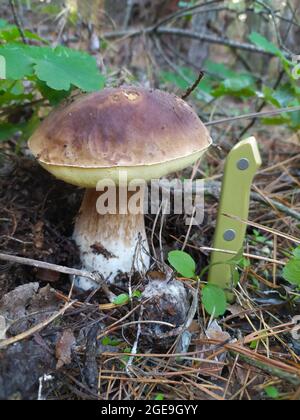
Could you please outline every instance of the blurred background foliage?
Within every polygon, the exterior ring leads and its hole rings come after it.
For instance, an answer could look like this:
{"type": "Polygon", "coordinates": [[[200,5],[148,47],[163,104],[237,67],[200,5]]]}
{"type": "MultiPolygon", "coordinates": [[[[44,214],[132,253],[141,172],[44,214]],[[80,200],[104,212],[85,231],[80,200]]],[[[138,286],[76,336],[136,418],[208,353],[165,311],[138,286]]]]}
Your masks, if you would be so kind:
{"type": "MultiPolygon", "coordinates": [[[[299,5],[297,1],[239,0],[224,1],[122,0],[51,0],[44,1],[26,0],[6,0],[1,3],[0,38],[0,55],[6,59],[6,80],[0,80],[0,141],[7,140],[17,134],[17,144],[26,139],[52,107],[57,105],[78,90],[89,92],[100,89],[107,85],[119,85],[123,83],[138,83],[180,93],[193,84],[202,69],[205,73],[205,77],[193,93],[193,100],[202,119],[207,121],[213,117],[229,117],[270,107],[281,108],[300,105],[299,70],[297,66],[300,52],[300,34],[299,5]],[[14,5],[16,16],[11,12],[14,5]]],[[[264,118],[261,122],[266,125],[282,125],[296,131],[300,128],[300,112],[264,118]]],[[[247,125],[241,134],[247,132],[247,125]]]]}

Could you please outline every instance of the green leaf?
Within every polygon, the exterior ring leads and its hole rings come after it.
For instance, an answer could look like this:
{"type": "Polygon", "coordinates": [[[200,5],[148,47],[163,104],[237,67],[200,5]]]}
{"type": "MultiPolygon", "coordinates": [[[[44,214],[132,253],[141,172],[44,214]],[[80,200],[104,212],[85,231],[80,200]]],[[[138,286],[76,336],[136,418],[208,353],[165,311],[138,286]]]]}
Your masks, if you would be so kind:
{"type": "Polygon", "coordinates": [[[0,124],[0,141],[4,141],[8,140],[14,135],[19,132],[20,132],[25,139],[28,139],[36,128],[39,125],[40,121],[37,115],[35,113],[31,118],[31,119],[25,122],[18,124],[14,124],[6,123],[0,124]]]}
{"type": "Polygon", "coordinates": [[[135,298],[139,299],[142,295],[142,292],[138,290],[137,290],[132,293],[132,297],[135,298]]]}
{"type": "Polygon", "coordinates": [[[12,42],[16,41],[16,40],[20,39],[20,32],[18,28],[16,27],[12,27],[9,29],[1,30],[0,33],[0,37],[1,41],[12,42]]]}
{"type": "Polygon", "coordinates": [[[273,54],[278,57],[279,57],[284,67],[284,68],[288,74],[290,73],[289,69],[292,64],[292,62],[287,59],[284,54],[279,47],[260,34],[256,32],[252,32],[249,36],[250,41],[267,52],[273,54]]]}
{"type": "Polygon", "coordinates": [[[49,100],[50,105],[55,106],[59,105],[59,104],[71,94],[71,91],[60,91],[49,88],[46,83],[41,81],[37,81],[37,87],[43,97],[49,100]]]}
{"type": "Polygon", "coordinates": [[[268,386],[270,387],[265,388],[265,392],[268,397],[272,399],[278,399],[279,397],[279,391],[277,390],[278,389],[272,386],[268,386]]]}
{"type": "Polygon", "coordinates": [[[35,112],[31,118],[25,123],[23,123],[21,128],[22,130],[22,137],[24,140],[28,140],[40,124],[40,119],[38,115],[38,112],[35,112]]]}
{"type": "Polygon", "coordinates": [[[96,60],[91,56],[85,53],[58,46],[55,50],[45,47],[39,49],[39,53],[36,57],[35,72],[39,79],[45,82],[51,89],[69,91],[72,85],[77,87],[83,91],[90,92],[102,89],[105,83],[105,79],[100,73],[97,67],[96,60]]]}
{"type": "Polygon", "coordinates": [[[250,347],[252,350],[256,350],[259,342],[258,340],[255,340],[250,343],[250,347]]]}
{"type": "Polygon", "coordinates": [[[163,401],[165,398],[163,394],[159,394],[155,397],[155,401],[163,401]]]}
{"type": "Polygon", "coordinates": [[[0,30],[2,30],[6,28],[11,26],[6,20],[2,19],[0,19],[0,30]]]}
{"type": "Polygon", "coordinates": [[[196,275],[196,264],[193,258],[188,254],[182,251],[171,251],[168,255],[168,260],[171,266],[180,274],[184,277],[187,278],[194,278],[196,275]]]}
{"type": "Polygon", "coordinates": [[[113,303],[116,305],[124,305],[128,303],[129,301],[129,295],[127,294],[122,294],[118,296],[113,300],[113,303]]]}
{"type": "Polygon", "coordinates": [[[233,78],[236,77],[236,72],[235,72],[226,66],[222,63],[217,63],[210,60],[205,61],[205,70],[221,79],[233,78]]]}
{"type": "MultiPolygon", "coordinates": [[[[127,347],[123,350],[123,354],[124,353],[130,354],[132,351],[133,350],[129,347],[127,347]]],[[[130,358],[130,356],[126,355],[122,357],[122,361],[126,363],[127,363],[130,358]]]]}
{"type": "Polygon", "coordinates": [[[296,111],[298,112],[294,112],[289,115],[290,127],[296,130],[298,130],[300,127],[300,111],[296,111]]]}
{"type": "MultiPolygon", "coordinates": [[[[19,30],[16,26],[12,26],[4,30],[0,30],[0,39],[8,43],[11,42],[21,41],[23,39],[19,30]]],[[[33,40],[44,43],[48,43],[47,42],[37,35],[29,31],[25,30],[24,33],[25,37],[29,40],[33,40]]]]}
{"type": "Polygon", "coordinates": [[[0,83],[0,91],[7,92],[14,96],[18,96],[23,94],[24,92],[24,87],[22,82],[20,81],[16,81],[5,79],[7,80],[1,80],[0,83]]]}
{"type": "Polygon", "coordinates": [[[115,347],[120,345],[121,343],[121,341],[116,339],[111,338],[107,336],[102,339],[101,344],[105,346],[111,346],[115,347]]]}
{"type": "Polygon", "coordinates": [[[290,118],[282,116],[277,116],[279,117],[263,118],[261,120],[262,124],[267,125],[271,125],[269,126],[275,125],[275,126],[279,125],[283,125],[291,123],[290,122],[290,118]]]}
{"type": "Polygon", "coordinates": [[[289,84],[285,84],[274,91],[274,90],[266,86],[263,89],[264,99],[265,97],[266,101],[277,107],[281,107],[281,108],[289,106],[291,102],[295,100],[295,91],[291,85],[289,84]]]}
{"type": "Polygon", "coordinates": [[[240,97],[248,97],[256,95],[256,91],[254,83],[254,79],[248,75],[237,75],[237,76],[224,80],[220,85],[213,93],[214,97],[218,97],[226,95],[230,95],[240,97]]]}
{"type": "Polygon", "coordinates": [[[202,301],[205,309],[209,315],[213,315],[215,317],[223,316],[226,311],[227,307],[227,303],[226,296],[224,290],[215,285],[209,284],[205,286],[202,292],[202,301]]]}
{"type": "Polygon", "coordinates": [[[257,46],[261,48],[265,51],[275,55],[281,56],[283,55],[281,50],[274,44],[266,38],[260,34],[256,32],[252,32],[249,36],[250,41],[257,46]]]}
{"type": "Polygon", "coordinates": [[[5,141],[9,139],[16,133],[20,130],[20,127],[18,125],[14,125],[7,123],[3,123],[5,124],[0,124],[0,141],[5,141]]]}
{"type": "Polygon", "coordinates": [[[296,248],[293,252],[294,257],[300,259],[300,246],[296,248]]]}
{"type": "Polygon", "coordinates": [[[25,37],[29,40],[34,40],[40,42],[44,44],[49,45],[49,42],[46,40],[42,38],[36,34],[30,31],[26,30],[24,31],[25,37]]]}
{"type": "Polygon", "coordinates": [[[7,78],[14,80],[18,80],[35,75],[41,80],[45,82],[50,89],[70,91],[72,85],[84,91],[89,92],[98,90],[104,87],[105,80],[98,70],[96,60],[91,56],[83,52],[77,51],[63,47],[58,47],[54,49],[49,47],[40,47],[17,44],[8,44],[0,47],[0,55],[5,56],[7,67],[7,78]]]}
{"type": "Polygon", "coordinates": [[[234,267],[239,267],[243,265],[244,263],[245,258],[244,255],[244,248],[241,248],[237,253],[237,254],[232,257],[227,263],[234,267]]]}
{"type": "Polygon", "coordinates": [[[273,97],[277,102],[279,107],[286,107],[290,105],[293,100],[294,102],[295,96],[295,92],[293,88],[289,84],[285,84],[285,85],[278,88],[275,92],[273,96],[273,97]]]}
{"type": "Polygon", "coordinates": [[[285,267],[283,271],[283,278],[291,284],[300,287],[300,262],[299,251],[296,251],[296,256],[289,261],[285,267]]]}
{"type": "Polygon", "coordinates": [[[249,259],[245,257],[243,257],[240,261],[239,266],[241,267],[239,268],[246,269],[248,268],[251,267],[251,263],[249,259]]]}
{"type": "Polygon", "coordinates": [[[176,86],[183,90],[187,89],[189,87],[189,83],[177,74],[173,72],[162,71],[160,74],[161,78],[162,81],[176,86]]]}
{"type": "Polygon", "coordinates": [[[32,58],[28,52],[30,47],[22,45],[14,44],[8,44],[0,47],[0,53],[6,60],[7,79],[18,80],[23,79],[34,74],[33,67],[33,62],[32,58]]]}

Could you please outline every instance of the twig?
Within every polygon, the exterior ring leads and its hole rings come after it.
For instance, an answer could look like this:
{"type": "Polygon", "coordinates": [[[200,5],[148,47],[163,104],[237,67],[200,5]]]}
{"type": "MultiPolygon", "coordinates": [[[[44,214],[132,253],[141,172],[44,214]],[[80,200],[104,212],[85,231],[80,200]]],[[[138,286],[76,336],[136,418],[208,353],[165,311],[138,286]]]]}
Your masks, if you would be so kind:
{"type": "MultiPolygon", "coordinates": [[[[286,263],[281,261],[261,256],[247,253],[243,253],[243,256],[247,258],[265,262],[268,263],[284,266],[286,265],[286,263]]],[[[237,253],[235,251],[231,251],[222,249],[207,247],[200,247],[196,249],[198,249],[202,251],[217,252],[218,252],[230,255],[236,256],[237,253]]],[[[194,248],[188,244],[187,246],[194,248]]]]}
{"type": "Polygon", "coordinates": [[[33,267],[40,268],[57,272],[64,274],[66,274],[84,277],[94,281],[96,281],[96,278],[94,274],[81,270],[73,269],[66,267],[57,265],[36,260],[25,258],[7,254],[0,253],[0,260],[6,261],[33,267]]]}
{"type": "MultiPolygon", "coordinates": [[[[266,206],[271,206],[291,217],[295,219],[300,221],[300,213],[275,200],[271,199],[266,200],[259,194],[251,191],[251,200],[258,202],[266,206]]],[[[222,186],[221,182],[216,181],[206,180],[204,184],[204,193],[213,197],[219,200],[221,192],[221,188],[222,186]]],[[[187,193],[191,192],[196,193],[198,188],[195,182],[192,186],[192,191],[186,190],[187,193]]],[[[163,181],[160,181],[160,185],[163,190],[164,185],[163,181]]],[[[173,188],[173,192],[177,192],[175,188],[173,188]]]]}
{"type": "Polygon", "coordinates": [[[295,237],[294,236],[283,233],[278,230],[267,227],[254,222],[249,221],[236,216],[225,214],[223,214],[224,216],[229,218],[230,219],[235,220],[249,226],[262,230],[290,241],[296,243],[296,244],[300,244],[300,239],[295,237]]]}
{"type": "MultiPolygon", "coordinates": [[[[254,126],[257,120],[257,118],[255,118],[244,128],[239,137],[241,138],[242,137],[254,126]]],[[[273,87],[274,91],[278,88],[284,76],[285,72],[285,70],[282,70],[279,74],[279,75],[273,87]]],[[[257,111],[258,113],[262,112],[264,108],[267,104],[267,102],[265,99],[258,108],[257,111]]]]}
{"type": "Polygon", "coordinates": [[[190,84],[190,80],[186,77],[177,65],[171,61],[164,51],[162,47],[161,43],[158,37],[154,37],[154,42],[157,49],[160,54],[165,61],[175,73],[176,73],[188,84],[190,84]]]}
{"type": "Polygon", "coordinates": [[[10,338],[6,340],[0,340],[0,349],[4,348],[10,345],[14,344],[27,338],[40,331],[44,328],[50,324],[56,319],[64,314],[66,310],[70,308],[77,301],[73,301],[69,303],[68,303],[58,312],[52,316],[47,320],[42,322],[23,333],[20,334],[14,337],[10,338]]]}
{"type": "Polygon", "coordinates": [[[276,19],[277,17],[273,8],[269,6],[264,2],[260,0],[255,0],[255,4],[256,3],[262,7],[265,8],[266,12],[271,16],[273,22],[275,33],[277,40],[277,42],[280,48],[285,50],[288,54],[292,55],[292,52],[287,49],[282,40],[282,39],[279,28],[278,28],[276,19]]]}
{"type": "Polygon", "coordinates": [[[15,0],[9,0],[10,8],[11,8],[14,19],[14,21],[20,33],[22,40],[24,44],[28,44],[28,42],[26,38],[25,33],[22,27],[22,25],[18,16],[16,7],[15,2],[15,0]]]}
{"type": "Polygon", "coordinates": [[[125,30],[110,32],[103,33],[102,37],[107,39],[126,38],[140,36],[144,34],[168,35],[180,36],[192,39],[196,39],[203,42],[207,42],[215,44],[227,46],[229,47],[262,54],[269,56],[274,56],[276,55],[265,50],[248,43],[240,42],[212,35],[202,34],[189,30],[178,28],[160,27],[156,29],[155,25],[147,28],[131,30],[125,30]]]}
{"type": "Polygon", "coordinates": [[[287,372],[281,367],[273,366],[270,359],[256,360],[255,359],[252,354],[248,356],[249,355],[244,355],[239,352],[241,351],[233,349],[233,350],[229,352],[235,355],[239,354],[240,358],[249,364],[274,376],[284,380],[296,386],[300,386],[300,379],[299,375],[287,372]]]}
{"type": "MultiPolygon", "coordinates": [[[[300,370],[296,367],[277,360],[273,360],[265,356],[255,352],[245,347],[239,343],[225,343],[224,348],[235,355],[238,354],[247,361],[247,363],[251,364],[269,373],[270,374],[286,380],[295,385],[300,385],[300,370]]],[[[220,340],[209,339],[207,340],[195,340],[195,344],[221,344],[220,340]]]]}
{"type": "Polygon", "coordinates": [[[261,118],[271,116],[279,115],[283,113],[297,112],[300,111],[300,106],[295,106],[297,107],[282,108],[277,110],[271,111],[258,112],[256,113],[247,114],[235,117],[231,117],[205,123],[206,126],[212,126],[227,123],[241,120],[246,119],[261,118]]]}
{"type": "Polygon", "coordinates": [[[98,339],[100,339],[106,336],[111,333],[116,331],[116,330],[125,328],[133,325],[144,324],[149,325],[147,324],[152,324],[164,326],[170,328],[175,328],[177,327],[173,324],[167,322],[154,320],[145,320],[141,321],[134,321],[126,323],[121,325],[117,325],[113,327],[109,327],[109,329],[98,336],[98,339]]]}
{"type": "Polygon", "coordinates": [[[123,29],[127,29],[129,25],[131,18],[133,6],[133,0],[127,0],[126,10],[125,15],[123,26],[123,29]]]}
{"type": "Polygon", "coordinates": [[[34,101],[17,105],[13,105],[8,107],[2,107],[0,114],[0,117],[11,114],[18,111],[18,110],[22,110],[24,108],[28,108],[37,105],[41,104],[45,104],[46,107],[47,105],[47,100],[45,99],[39,99],[34,101]]]}
{"type": "MultiPolygon", "coordinates": [[[[208,247],[203,246],[199,247],[188,243],[186,245],[187,247],[198,251],[205,252],[216,252],[234,256],[238,254],[234,251],[232,251],[223,249],[208,247]]],[[[286,264],[285,262],[265,257],[257,255],[255,255],[247,253],[243,253],[243,257],[250,259],[253,259],[258,261],[262,261],[267,263],[276,264],[281,266],[285,266],[286,264]]],[[[181,240],[173,235],[169,236],[174,239],[179,243],[183,243],[181,240]]]]}
{"type": "Polygon", "coordinates": [[[161,19],[160,21],[155,24],[154,28],[156,29],[161,26],[177,18],[183,17],[190,13],[195,11],[205,13],[211,11],[211,8],[200,11],[198,9],[205,7],[211,6],[217,3],[223,3],[223,0],[210,0],[212,1],[207,1],[203,3],[203,2],[192,5],[175,12],[161,19]]]}
{"type": "Polygon", "coordinates": [[[7,254],[0,253],[0,260],[24,265],[43,269],[57,272],[70,275],[88,278],[95,283],[98,287],[101,286],[103,290],[106,294],[111,302],[115,297],[110,291],[104,281],[98,273],[92,273],[82,270],[74,269],[58,265],[53,264],[31,259],[16,256],[7,254]]]}
{"type": "Polygon", "coordinates": [[[143,309],[144,311],[143,305],[140,310],[139,322],[138,324],[136,336],[136,339],[133,346],[132,345],[131,355],[126,365],[126,370],[129,375],[130,377],[131,375],[132,370],[132,366],[136,353],[137,355],[138,346],[140,338],[142,331],[141,323],[143,314],[143,309]]]}
{"type": "Polygon", "coordinates": [[[214,44],[222,45],[255,53],[258,53],[270,56],[274,56],[275,55],[263,49],[255,46],[251,44],[232,40],[226,38],[213,35],[202,34],[189,30],[178,28],[160,27],[155,32],[159,34],[171,35],[184,37],[214,44]]]}
{"type": "Polygon", "coordinates": [[[254,193],[251,193],[251,199],[255,201],[259,202],[265,205],[266,206],[270,205],[274,207],[281,212],[295,219],[296,220],[300,221],[300,213],[295,210],[294,210],[279,202],[268,198],[267,202],[260,194],[256,193],[252,192],[254,193]]]}
{"type": "Polygon", "coordinates": [[[188,98],[191,94],[198,86],[202,80],[204,76],[204,72],[202,71],[201,70],[197,79],[192,86],[189,87],[186,92],[181,98],[184,100],[188,98]]]}

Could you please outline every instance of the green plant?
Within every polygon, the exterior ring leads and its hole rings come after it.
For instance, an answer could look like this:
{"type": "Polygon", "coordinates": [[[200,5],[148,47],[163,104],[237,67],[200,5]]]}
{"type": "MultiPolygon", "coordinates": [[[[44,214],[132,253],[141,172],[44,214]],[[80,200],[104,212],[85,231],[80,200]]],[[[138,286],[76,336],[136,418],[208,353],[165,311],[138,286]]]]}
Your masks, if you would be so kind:
{"type": "MultiPolygon", "coordinates": [[[[208,104],[224,97],[233,97],[239,99],[242,103],[248,104],[250,99],[262,101],[264,104],[279,108],[298,106],[300,105],[300,91],[299,84],[293,74],[295,63],[286,58],[285,54],[274,44],[261,35],[256,32],[252,32],[249,37],[250,41],[256,46],[273,55],[277,58],[282,69],[283,74],[279,82],[275,84],[271,77],[255,75],[247,71],[236,71],[221,63],[212,62],[211,60],[207,60],[204,64],[205,77],[198,86],[193,93],[194,97],[199,101],[208,104]]],[[[186,90],[197,78],[197,73],[191,69],[183,66],[178,68],[178,72],[170,71],[164,71],[160,73],[162,83],[174,85],[182,90],[186,90]]],[[[266,125],[279,125],[283,124],[294,130],[300,129],[300,112],[284,113],[278,116],[262,118],[261,122],[266,125]]],[[[235,111],[240,114],[240,110],[235,111]]],[[[234,111],[232,116],[235,117],[234,111]]]]}
{"type": "Polygon", "coordinates": [[[209,314],[215,317],[223,316],[227,309],[227,302],[225,292],[219,287],[215,285],[209,284],[205,286],[202,292],[202,301],[205,309],[209,314]]]}
{"type": "Polygon", "coordinates": [[[266,236],[262,235],[258,230],[254,229],[253,232],[254,237],[254,241],[253,242],[259,243],[264,245],[273,246],[273,241],[269,240],[266,236]]]}
{"type": "Polygon", "coordinates": [[[13,135],[19,132],[26,140],[39,123],[41,108],[55,106],[72,94],[74,88],[86,92],[90,92],[98,90],[104,87],[105,81],[99,70],[95,59],[86,53],[60,46],[52,49],[39,37],[29,31],[25,31],[26,38],[39,43],[41,46],[23,44],[17,26],[9,25],[5,20],[0,20],[0,56],[6,61],[6,80],[0,80],[0,105],[2,109],[0,116],[0,141],[7,140],[13,135]],[[23,111],[30,109],[29,116],[23,111]]]}
{"type": "Polygon", "coordinates": [[[300,247],[299,247],[294,250],[292,258],[289,261],[285,267],[283,271],[283,276],[285,280],[289,282],[289,283],[298,287],[299,289],[300,285],[300,247]]]}
{"type": "Polygon", "coordinates": [[[107,336],[102,339],[101,344],[104,346],[109,346],[116,347],[122,344],[123,343],[119,340],[112,338],[111,338],[107,336]]]}
{"type": "MultiPolygon", "coordinates": [[[[130,297],[128,294],[124,293],[116,297],[113,301],[114,304],[117,305],[125,305],[130,302],[130,297]]],[[[132,298],[135,298],[139,299],[140,298],[142,294],[140,291],[137,290],[132,293],[132,298]]]]}
{"type": "MultiPolygon", "coordinates": [[[[220,287],[213,285],[209,284],[203,287],[202,294],[202,302],[207,313],[216,317],[222,316],[226,312],[227,306],[226,296],[224,291],[220,287]]],[[[202,276],[197,276],[196,271],[196,263],[192,257],[188,254],[182,251],[171,251],[168,256],[168,260],[170,264],[178,273],[187,278],[190,278],[198,281],[202,276]]]]}
{"type": "Polygon", "coordinates": [[[171,251],[168,256],[168,260],[172,267],[179,273],[186,278],[196,279],[197,278],[196,271],[196,263],[192,257],[188,254],[182,251],[171,251]]]}
{"type": "Polygon", "coordinates": [[[273,386],[268,386],[270,387],[265,388],[265,392],[267,396],[271,399],[275,399],[275,400],[279,398],[279,392],[277,388],[273,386]]]}

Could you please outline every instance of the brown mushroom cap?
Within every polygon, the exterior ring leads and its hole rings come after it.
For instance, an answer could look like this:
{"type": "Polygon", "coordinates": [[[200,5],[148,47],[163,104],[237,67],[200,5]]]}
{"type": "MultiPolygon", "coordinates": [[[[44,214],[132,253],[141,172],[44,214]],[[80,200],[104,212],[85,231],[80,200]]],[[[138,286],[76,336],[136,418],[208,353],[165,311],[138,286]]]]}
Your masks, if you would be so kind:
{"type": "Polygon", "coordinates": [[[121,169],[129,170],[129,178],[138,177],[145,179],[162,176],[173,171],[182,169],[197,160],[211,144],[211,139],[207,130],[191,107],[186,102],[175,96],[158,90],[149,90],[137,87],[107,88],[99,92],[79,97],[69,105],[57,109],[46,118],[29,141],[29,147],[40,163],[57,177],[76,185],[88,187],[94,187],[99,178],[108,177],[115,179],[121,169]]]}

